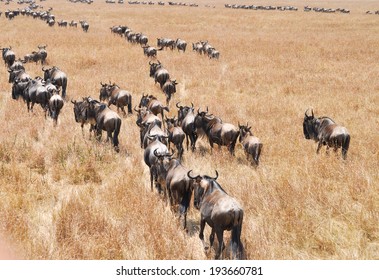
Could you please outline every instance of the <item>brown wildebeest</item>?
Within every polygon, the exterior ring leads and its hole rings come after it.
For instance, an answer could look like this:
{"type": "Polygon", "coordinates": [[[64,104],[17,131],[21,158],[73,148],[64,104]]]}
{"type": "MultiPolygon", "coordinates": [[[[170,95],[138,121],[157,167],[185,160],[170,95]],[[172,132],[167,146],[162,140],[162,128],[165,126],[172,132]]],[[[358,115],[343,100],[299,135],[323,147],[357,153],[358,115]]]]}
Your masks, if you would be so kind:
{"type": "Polygon", "coordinates": [[[243,255],[243,246],[240,239],[241,235],[243,218],[244,211],[239,202],[234,198],[228,195],[222,187],[217,183],[218,173],[216,170],[216,177],[202,176],[199,175],[194,177],[190,175],[191,169],[187,174],[188,177],[193,180],[194,192],[194,204],[195,208],[199,209],[201,214],[199,238],[200,238],[205,249],[204,234],[203,234],[206,222],[212,229],[209,239],[211,248],[212,247],[215,233],[217,235],[218,243],[218,249],[215,255],[215,259],[219,259],[224,247],[223,236],[224,230],[231,231],[232,259],[242,259],[243,255]]]}
{"type": "Polygon", "coordinates": [[[153,63],[149,62],[150,68],[150,77],[154,77],[155,83],[159,82],[161,89],[165,83],[170,77],[169,73],[163,66],[159,60],[158,61],[156,64],[155,62],[153,63]]]}
{"type": "Polygon", "coordinates": [[[95,131],[95,127],[96,123],[95,115],[93,112],[89,111],[89,103],[88,99],[90,99],[89,97],[83,98],[85,97],[81,98],[84,100],[80,101],[72,100],[71,101],[74,105],[74,109],[73,107],[75,120],[77,123],[81,123],[82,132],[84,137],[84,132],[83,130],[84,124],[90,124],[90,137],[92,131],[95,131]]]}
{"type": "Polygon", "coordinates": [[[242,125],[242,127],[239,123],[240,136],[239,134],[239,140],[243,147],[247,160],[249,161],[251,156],[252,160],[252,163],[256,166],[260,165],[259,164],[259,160],[263,145],[260,141],[259,138],[255,137],[251,131],[251,127],[248,126],[248,123],[246,126],[242,125]]]}
{"type": "Polygon", "coordinates": [[[329,148],[333,148],[336,153],[338,148],[342,148],[342,155],[343,159],[346,159],[349,147],[350,141],[350,136],[346,128],[342,126],[336,124],[331,118],[327,117],[323,117],[315,118],[313,111],[311,116],[306,115],[308,110],[305,113],[303,124],[303,132],[306,139],[312,139],[316,142],[318,142],[317,153],[318,153],[323,145],[327,145],[327,153],[329,148]]]}
{"type": "Polygon", "coordinates": [[[162,87],[162,90],[166,97],[166,105],[169,106],[169,103],[173,94],[176,93],[176,86],[178,83],[174,80],[168,79],[164,84],[162,87]]]}
{"type": "Polygon", "coordinates": [[[225,123],[219,118],[208,114],[208,110],[201,113],[198,109],[198,113],[195,119],[195,125],[197,129],[202,129],[207,136],[212,150],[214,142],[220,146],[227,146],[229,151],[231,155],[235,155],[234,154],[235,145],[239,135],[239,131],[237,127],[233,124],[225,123]]]}
{"type": "Polygon", "coordinates": [[[179,206],[179,220],[183,215],[183,229],[186,229],[186,219],[187,211],[190,205],[191,198],[193,189],[192,181],[187,175],[188,171],[181,163],[177,158],[172,158],[172,154],[167,153],[159,154],[155,152],[155,154],[158,158],[157,165],[158,180],[162,180],[161,184],[165,184],[167,191],[169,199],[170,205],[172,207],[178,204],[179,206]]]}
{"type": "Polygon", "coordinates": [[[168,107],[163,105],[155,96],[151,95],[145,95],[143,94],[141,98],[139,106],[140,108],[144,106],[155,115],[161,114],[161,118],[163,121],[164,117],[164,111],[165,109],[168,113],[169,112],[169,108],[168,107]]]}
{"type": "Polygon", "coordinates": [[[126,114],[124,107],[127,106],[129,114],[133,114],[132,109],[132,97],[131,93],[125,90],[122,90],[119,86],[114,83],[109,85],[101,83],[102,87],[100,90],[100,98],[99,96],[100,101],[104,101],[104,100],[108,99],[108,106],[113,105],[117,106],[117,110],[118,112],[120,108],[126,117],[126,114]]]}

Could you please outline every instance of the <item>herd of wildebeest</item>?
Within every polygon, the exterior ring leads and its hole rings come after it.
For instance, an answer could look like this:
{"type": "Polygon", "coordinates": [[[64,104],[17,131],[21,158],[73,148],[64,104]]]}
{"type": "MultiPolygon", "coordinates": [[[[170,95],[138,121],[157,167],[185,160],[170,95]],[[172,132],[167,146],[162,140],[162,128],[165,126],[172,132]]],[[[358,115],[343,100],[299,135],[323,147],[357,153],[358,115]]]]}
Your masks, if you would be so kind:
{"type": "MultiPolygon", "coordinates": [[[[237,125],[225,122],[219,117],[208,111],[208,106],[203,111],[192,104],[182,104],[176,101],[177,117],[169,118],[163,114],[169,110],[171,98],[176,91],[176,80],[172,79],[168,71],[156,57],[158,50],[175,49],[185,53],[187,43],[181,39],[173,40],[165,38],[157,38],[157,48],[148,46],[148,37],[140,32],[134,32],[124,24],[110,27],[112,33],[125,37],[128,42],[142,46],[145,55],[150,59],[147,63],[150,77],[159,85],[166,97],[165,105],[155,96],[143,93],[137,106],[132,106],[133,94],[114,83],[100,83],[99,100],[86,96],[78,100],[71,100],[67,103],[67,87],[68,75],[56,66],[47,67],[47,45],[41,45],[29,54],[24,54],[22,59],[16,59],[16,53],[10,46],[1,48],[3,59],[9,73],[9,81],[12,85],[11,95],[14,100],[21,99],[26,103],[28,112],[32,112],[35,104],[40,104],[45,114],[46,119],[49,115],[54,121],[54,125],[58,125],[58,116],[63,107],[72,104],[75,121],[81,124],[82,130],[85,124],[90,124],[90,134],[94,134],[97,139],[101,141],[102,130],[107,132],[107,141],[110,140],[116,152],[119,152],[119,136],[123,117],[137,113],[136,123],[140,136],[140,145],[143,150],[143,158],[150,171],[150,186],[152,191],[156,188],[159,193],[179,215],[183,229],[187,228],[186,215],[193,194],[195,208],[199,209],[201,214],[199,236],[205,247],[203,231],[206,224],[211,227],[210,242],[211,248],[216,234],[219,244],[214,257],[219,259],[224,248],[223,237],[224,230],[231,231],[231,250],[233,258],[240,259],[244,256],[241,233],[244,212],[239,202],[227,193],[217,182],[218,172],[215,177],[196,175],[182,165],[184,154],[184,143],[186,139],[186,150],[189,155],[196,150],[197,139],[202,135],[209,141],[211,152],[214,144],[227,147],[230,154],[234,156],[236,142],[240,142],[248,160],[255,168],[259,166],[263,144],[252,132],[248,123],[237,125]],[[31,77],[25,69],[27,63],[40,63],[43,76],[31,77]],[[111,109],[111,105],[117,106],[117,112],[111,109]],[[118,113],[120,109],[123,113],[122,118],[118,113]]],[[[346,159],[350,141],[350,136],[346,128],[338,125],[329,117],[315,117],[313,111],[308,109],[304,114],[303,131],[305,138],[318,142],[317,154],[323,145],[336,150],[342,147],[342,158],[346,159]]],[[[206,41],[192,43],[194,52],[214,58],[212,52],[219,52],[206,41]]],[[[50,11],[38,11],[38,18],[49,20],[50,11]]],[[[25,15],[33,14],[25,11],[25,15]]]]}

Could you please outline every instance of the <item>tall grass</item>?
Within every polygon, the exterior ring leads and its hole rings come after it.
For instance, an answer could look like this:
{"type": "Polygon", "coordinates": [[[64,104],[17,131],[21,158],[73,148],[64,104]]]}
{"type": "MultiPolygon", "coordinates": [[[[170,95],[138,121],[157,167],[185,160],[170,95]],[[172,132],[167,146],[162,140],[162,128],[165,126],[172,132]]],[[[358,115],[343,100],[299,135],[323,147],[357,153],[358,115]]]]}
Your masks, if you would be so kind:
{"type": "MultiPolygon", "coordinates": [[[[255,135],[264,143],[260,166],[255,170],[246,160],[241,146],[237,144],[235,157],[230,156],[224,148],[211,152],[206,138],[199,139],[196,153],[185,152],[183,165],[195,172],[212,176],[218,171],[220,184],[243,205],[245,211],[242,238],[249,259],[379,259],[379,177],[378,172],[379,144],[379,68],[378,63],[379,17],[365,14],[365,10],[376,9],[374,1],[344,1],[345,8],[352,9],[349,15],[293,12],[236,10],[226,9],[217,1],[199,1],[199,8],[182,7],[129,5],[108,5],[99,0],[90,5],[48,0],[43,5],[52,7],[57,20],[85,19],[90,23],[89,33],[73,28],[48,27],[43,21],[21,16],[9,21],[1,16],[0,47],[9,46],[21,57],[41,44],[48,44],[47,67],[55,65],[68,74],[68,101],[86,96],[98,97],[101,82],[114,82],[133,93],[133,106],[137,104],[142,93],[150,93],[165,101],[162,92],[149,76],[148,60],[139,46],[129,44],[122,38],[112,35],[109,28],[114,25],[123,24],[148,36],[152,46],[159,37],[182,38],[190,44],[199,40],[207,40],[222,53],[218,62],[196,54],[189,47],[186,53],[163,51],[158,53],[158,58],[179,83],[177,92],[171,102],[169,116],[176,115],[175,103],[189,104],[193,102],[196,108],[205,108],[225,121],[236,124],[249,122],[255,135]],[[346,162],[333,153],[326,155],[325,148],[317,156],[315,143],[304,139],[302,128],[303,112],[311,106],[317,116],[326,115],[348,128],[352,139],[346,162]],[[215,8],[205,8],[207,3],[214,3],[215,8]]],[[[135,115],[123,118],[120,139],[120,154],[115,153],[109,143],[95,141],[86,126],[83,131],[75,121],[71,102],[65,103],[56,128],[37,105],[33,113],[28,113],[24,102],[12,100],[6,67],[0,67],[0,118],[2,122],[0,133],[0,232],[14,247],[19,257],[29,259],[206,259],[214,257],[212,252],[205,254],[198,236],[199,212],[191,207],[189,214],[189,233],[181,231],[178,219],[163,202],[157,193],[150,191],[149,172],[143,161],[135,115]]],[[[323,6],[323,1],[300,1],[255,1],[259,4],[283,4],[323,6]]],[[[26,64],[26,70],[32,76],[42,75],[41,65],[26,64]]],[[[13,3],[6,6],[1,2],[0,10],[21,7],[13,3]]],[[[337,8],[342,4],[338,1],[331,1],[328,7],[337,8]]]]}

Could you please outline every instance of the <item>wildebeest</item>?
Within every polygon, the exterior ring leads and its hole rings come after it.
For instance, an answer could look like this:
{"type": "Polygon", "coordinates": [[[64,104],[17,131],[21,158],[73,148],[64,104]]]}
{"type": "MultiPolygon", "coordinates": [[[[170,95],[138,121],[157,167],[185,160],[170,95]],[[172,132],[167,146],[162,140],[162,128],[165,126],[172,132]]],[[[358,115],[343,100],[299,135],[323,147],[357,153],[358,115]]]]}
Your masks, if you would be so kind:
{"type": "Polygon", "coordinates": [[[183,155],[184,150],[183,146],[183,142],[186,136],[183,130],[178,124],[177,120],[175,118],[166,118],[165,122],[166,121],[168,133],[168,148],[170,151],[170,143],[174,144],[177,150],[179,160],[181,160],[183,155]]]}
{"type": "Polygon", "coordinates": [[[81,123],[82,132],[84,136],[84,124],[90,124],[90,137],[92,131],[95,131],[96,121],[94,112],[90,111],[89,108],[89,97],[85,97],[87,98],[82,98],[82,101],[70,100],[74,104],[74,108],[73,108],[75,120],[77,123],[81,123]]]}
{"type": "Polygon", "coordinates": [[[145,149],[150,143],[152,138],[149,138],[149,135],[153,135],[162,137],[161,142],[166,145],[167,145],[167,140],[166,142],[167,134],[161,128],[161,122],[157,120],[152,121],[154,122],[148,123],[142,123],[140,128],[142,133],[143,141],[143,145],[141,146],[145,149]]]}
{"type": "Polygon", "coordinates": [[[212,247],[215,233],[217,235],[218,243],[218,249],[215,255],[215,259],[219,259],[224,247],[223,236],[224,230],[231,231],[232,259],[243,259],[243,246],[240,239],[241,235],[244,211],[239,202],[234,198],[228,195],[216,180],[218,177],[218,173],[216,170],[216,177],[202,176],[199,175],[194,177],[190,175],[191,169],[187,174],[188,177],[193,180],[194,192],[194,204],[195,208],[199,209],[201,214],[200,223],[200,228],[199,237],[203,244],[204,248],[206,248],[204,240],[204,233],[205,224],[208,224],[212,230],[209,238],[210,242],[210,247],[212,247]]]}
{"type": "Polygon", "coordinates": [[[336,124],[331,118],[327,117],[323,117],[315,118],[312,110],[312,115],[308,117],[307,113],[308,109],[305,113],[303,124],[303,132],[306,139],[312,139],[316,142],[318,142],[317,153],[318,153],[323,145],[327,145],[327,153],[329,148],[333,148],[336,153],[338,148],[342,147],[342,155],[343,159],[346,159],[349,147],[350,141],[350,136],[346,128],[342,126],[336,124]]]}
{"type": "Polygon", "coordinates": [[[73,20],[71,20],[71,22],[69,24],[70,27],[77,27],[77,22],[73,20]]]}
{"type": "Polygon", "coordinates": [[[245,125],[240,125],[239,123],[239,128],[240,132],[239,136],[239,140],[243,147],[247,160],[249,161],[251,156],[252,160],[252,163],[258,167],[259,163],[260,156],[262,149],[263,145],[260,141],[259,138],[255,137],[251,131],[251,127],[249,127],[247,123],[246,127],[245,125]]]}
{"type": "Polygon", "coordinates": [[[220,146],[227,146],[229,151],[231,155],[235,155],[234,154],[235,145],[239,135],[239,129],[234,125],[229,123],[225,123],[219,118],[208,114],[208,110],[205,112],[200,112],[198,109],[198,113],[195,119],[195,125],[198,130],[203,131],[207,135],[212,151],[214,142],[220,146]]]}
{"type": "Polygon", "coordinates": [[[141,45],[146,46],[148,42],[148,37],[145,35],[141,33],[137,33],[136,35],[136,39],[137,43],[139,43],[141,45]]]}
{"type": "Polygon", "coordinates": [[[57,86],[62,88],[62,96],[65,100],[66,95],[67,83],[67,75],[61,70],[58,67],[54,66],[52,68],[44,69],[44,67],[42,67],[42,69],[44,73],[44,79],[46,80],[50,79],[53,84],[57,86]]]}
{"type": "Polygon", "coordinates": [[[120,108],[126,117],[126,113],[124,107],[127,106],[128,108],[128,113],[132,115],[132,97],[131,93],[125,90],[122,90],[119,86],[114,83],[109,85],[101,83],[102,87],[100,90],[100,98],[99,96],[100,101],[104,101],[104,100],[108,99],[108,106],[112,105],[112,104],[116,106],[118,112],[120,108]]]}
{"type": "Polygon", "coordinates": [[[61,21],[58,21],[58,26],[63,27],[67,27],[68,23],[67,21],[62,19],[61,21]]]}
{"type": "Polygon", "coordinates": [[[146,148],[144,151],[144,160],[145,164],[149,167],[150,173],[150,177],[151,191],[153,191],[153,182],[156,182],[156,186],[159,192],[163,191],[161,186],[157,180],[158,176],[157,174],[156,163],[158,159],[156,155],[155,156],[156,153],[160,154],[164,154],[168,153],[168,150],[166,145],[162,143],[162,141],[164,137],[157,135],[148,135],[148,136],[152,141],[146,148]]]}
{"type": "Polygon", "coordinates": [[[82,29],[84,32],[88,32],[89,26],[88,22],[87,22],[83,20],[78,21],[80,22],[82,29]]]}
{"type": "Polygon", "coordinates": [[[175,44],[174,44],[178,51],[180,51],[180,50],[184,52],[186,51],[187,44],[186,41],[183,40],[178,38],[175,42],[175,44]]]}
{"type": "Polygon", "coordinates": [[[181,164],[180,160],[172,157],[172,154],[166,153],[158,154],[155,150],[154,154],[158,159],[156,163],[157,167],[158,179],[162,178],[161,184],[165,185],[168,195],[170,206],[173,207],[178,204],[179,206],[179,220],[183,215],[183,221],[182,225],[183,229],[186,229],[187,225],[186,217],[188,208],[189,208],[193,190],[192,184],[192,180],[187,176],[188,170],[181,164]]]}
{"type": "Polygon", "coordinates": [[[35,54],[34,52],[33,61],[37,63],[39,62],[40,60],[42,65],[46,63],[47,53],[46,49],[47,45],[44,45],[40,46],[40,45],[38,46],[38,50],[35,54]]]}
{"type": "Polygon", "coordinates": [[[166,48],[170,48],[172,51],[175,45],[175,41],[173,39],[165,38],[157,38],[157,46],[161,49],[166,48]]]}
{"type": "Polygon", "coordinates": [[[22,81],[18,79],[15,79],[12,86],[12,98],[16,100],[21,96],[22,97],[24,97],[24,91],[28,85],[28,81],[30,80],[24,81],[22,81]]]}
{"type": "Polygon", "coordinates": [[[15,59],[15,54],[11,49],[13,48],[9,47],[7,48],[1,48],[2,52],[2,56],[5,64],[9,67],[14,63],[15,59]]]}
{"type": "Polygon", "coordinates": [[[198,52],[196,53],[202,54],[204,50],[203,51],[203,46],[201,42],[195,42],[197,43],[192,43],[192,50],[198,52]]]}
{"type": "Polygon", "coordinates": [[[153,47],[146,45],[147,46],[142,46],[144,53],[145,56],[150,57],[156,57],[157,55],[157,49],[154,47],[153,47]]]}
{"type": "Polygon", "coordinates": [[[163,105],[155,96],[151,95],[145,95],[143,94],[141,98],[139,106],[140,108],[144,106],[155,115],[161,114],[161,118],[163,121],[164,117],[164,111],[165,109],[168,113],[169,112],[169,108],[168,107],[163,105]]]}
{"type": "Polygon", "coordinates": [[[159,82],[161,89],[165,83],[170,77],[169,73],[163,66],[159,60],[157,63],[153,63],[149,62],[150,68],[150,77],[154,77],[155,83],[159,82]]]}
{"type": "Polygon", "coordinates": [[[162,87],[162,90],[166,97],[166,105],[169,106],[169,103],[173,94],[176,93],[176,86],[178,83],[174,80],[168,79],[164,84],[162,87]]]}
{"type": "Polygon", "coordinates": [[[20,59],[15,60],[13,64],[8,68],[11,70],[25,70],[22,60],[19,58],[20,59]]]}
{"type": "Polygon", "coordinates": [[[101,136],[103,130],[107,132],[107,141],[112,140],[112,143],[116,152],[119,152],[119,141],[118,137],[120,132],[122,122],[120,116],[115,112],[110,109],[107,105],[100,102],[96,100],[90,99],[89,102],[89,113],[95,115],[96,123],[96,131],[98,140],[101,140],[101,136]]]}
{"type": "Polygon", "coordinates": [[[8,81],[9,83],[13,83],[16,80],[23,81],[21,82],[27,81],[31,79],[30,75],[26,73],[24,69],[14,70],[8,69],[9,77],[8,81]]]}
{"type": "Polygon", "coordinates": [[[54,120],[54,124],[56,125],[58,120],[58,115],[59,117],[60,112],[64,105],[64,101],[62,97],[59,94],[55,93],[50,98],[48,103],[49,113],[50,117],[54,120]]]}
{"type": "Polygon", "coordinates": [[[192,106],[191,107],[187,106],[179,106],[179,102],[175,104],[178,109],[178,124],[180,125],[186,136],[186,143],[187,151],[188,151],[189,145],[189,141],[190,139],[191,149],[193,152],[195,149],[196,142],[198,137],[196,130],[195,123],[195,117],[196,117],[193,104],[191,104],[192,106]]]}
{"type": "Polygon", "coordinates": [[[51,96],[51,93],[46,89],[45,84],[45,83],[42,78],[38,77],[36,79],[30,80],[29,80],[27,85],[24,91],[24,100],[26,101],[27,105],[28,111],[33,111],[33,108],[35,103],[40,104],[43,109],[45,113],[45,117],[46,117],[48,108],[48,102],[51,96]]]}

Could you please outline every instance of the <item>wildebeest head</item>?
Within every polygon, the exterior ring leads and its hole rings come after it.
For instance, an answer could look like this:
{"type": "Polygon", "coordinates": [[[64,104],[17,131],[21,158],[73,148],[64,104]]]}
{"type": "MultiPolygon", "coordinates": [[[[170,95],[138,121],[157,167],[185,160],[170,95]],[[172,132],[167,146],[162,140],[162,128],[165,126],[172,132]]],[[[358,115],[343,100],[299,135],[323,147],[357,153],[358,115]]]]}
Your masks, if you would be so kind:
{"type": "Polygon", "coordinates": [[[110,85],[106,84],[107,83],[103,84],[104,83],[100,82],[101,86],[102,86],[100,90],[99,100],[102,101],[103,101],[109,98],[109,91],[110,85]]]}
{"type": "Polygon", "coordinates": [[[200,209],[201,204],[203,195],[209,186],[211,181],[216,181],[218,177],[218,173],[216,169],[215,173],[216,171],[216,177],[213,178],[208,176],[202,176],[198,175],[194,177],[189,174],[193,171],[192,170],[188,171],[187,176],[191,179],[193,183],[194,193],[194,206],[196,209],[200,209]]]}
{"type": "Polygon", "coordinates": [[[307,115],[308,109],[305,113],[303,124],[303,132],[306,139],[316,139],[317,137],[317,133],[315,128],[315,124],[316,120],[314,116],[313,109],[312,110],[312,115],[310,116],[307,115]]]}
{"type": "Polygon", "coordinates": [[[253,135],[253,133],[251,131],[251,126],[249,127],[248,123],[245,125],[241,125],[238,123],[239,130],[240,132],[239,139],[240,141],[246,137],[248,135],[253,135]]]}
{"type": "Polygon", "coordinates": [[[160,61],[158,61],[158,63],[153,62],[152,64],[151,60],[149,63],[150,67],[150,77],[154,77],[155,72],[160,68],[162,67],[162,65],[160,61]]]}
{"type": "Polygon", "coordinates": [[[178,122],[181,123],[182,121],[186,116],[190,110],[194,111],[194,106],[192,102],[191,105],[193,107],[185,106],[179,106],[179,103],[181,102],[177,102],[176,105],[176,106],[178,109],[178,122]]]}

